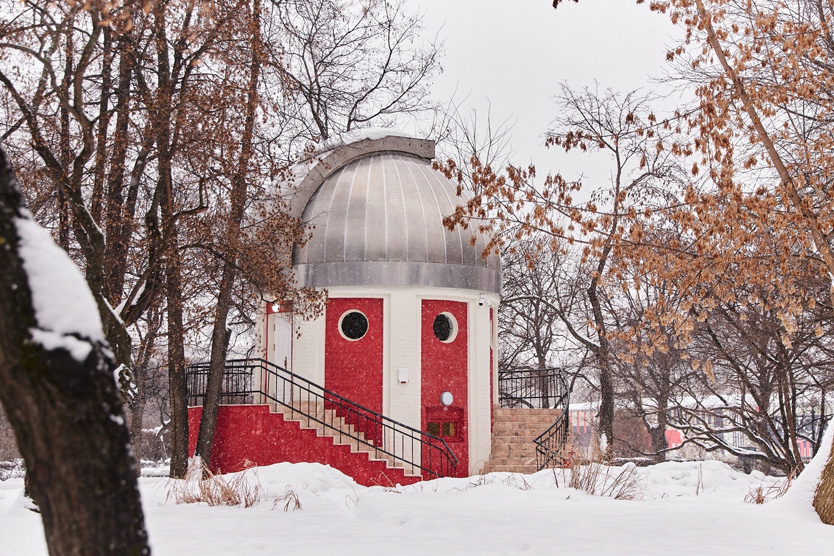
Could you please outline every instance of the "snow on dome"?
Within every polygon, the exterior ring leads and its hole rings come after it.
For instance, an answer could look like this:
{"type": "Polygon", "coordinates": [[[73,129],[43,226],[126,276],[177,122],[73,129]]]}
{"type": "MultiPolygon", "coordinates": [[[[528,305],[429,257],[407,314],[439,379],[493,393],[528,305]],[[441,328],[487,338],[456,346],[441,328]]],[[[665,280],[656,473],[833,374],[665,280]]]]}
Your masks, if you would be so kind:
{"type": "Polygon", "coordinates": [[[78,360],[84,360],[90,351],[90,345],[79,340],[75,336],[94,341],[105,341],[97,306],[86,282],[77,267],[63,250],[56,245],[47,231],[41,227],[30,217],[14,219],[20,242],[19,253],[29,282],[38,330],[32,330],[33,339],[47,349],[65,348],[78,360]]]}
{"type": "Polygon", "coordinates": [[[337,142],[331,146],[335,147],[339,144],[351,144],[366,140],[377,140],[389,137],[408,137],[410,136],[399,131],[385,128],[370,127],[345,133],[340,136],[337,142]]]}

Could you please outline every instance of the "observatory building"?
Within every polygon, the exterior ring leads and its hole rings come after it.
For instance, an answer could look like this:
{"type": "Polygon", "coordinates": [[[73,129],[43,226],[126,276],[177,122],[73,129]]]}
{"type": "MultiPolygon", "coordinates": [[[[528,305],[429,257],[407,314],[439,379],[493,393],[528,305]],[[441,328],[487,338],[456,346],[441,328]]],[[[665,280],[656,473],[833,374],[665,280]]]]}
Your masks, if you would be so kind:
{"type": "MultiPolygon", "coordinates": [[[[251,465],[310,462],[331,465],[365,485],[409,484],[422,480],[499,471],[529,472],[564,463],[568,436],[568,390],[564,375],[559,369],[504,369],[499,376],[497,365],[497,314],[501,289],[500,259],[494,254],[483,255],[488,239],[476,231],[446,228],[442,221],[467,200],[457,195],[457,185],[432,168],[434,142],[375,132],[323,152],[302,172],[290,202],[290,212],[312,226],[309,241],[292,249],[292,268],[298,285],[326,292],[325,311],[316,318],[302,319],[288,302],[264,303],[258,315],[256,357],[226,361],[209,466],[213,473],[237,471],[251,465]]],[[[207,387],[209,363],[194,363],[188,369],[190,453],[194,453],[207,387]]]]}
{"type": "MultiPolygon", "coordinates": [[[[293,249],[292,263],[298,285],[327,290],[326,312],[315,320],[302,320],[272,304],[265,306],[260,325],[260,352],[264,359],[350,402],[397,423],[442,439],[457,459],[456,474],[463,477],[481,471],[490,456],[492,411],[497,402],[496,318],[501,286],[500,260],[497,255],[482,256],[487,239],[472,229],[447,229],[442,220],[466,199],[457,196],[457,185],[432,168],[435,142],[392,135],[380,134],[334,148],[320,157],[301,181],[290,203],[291,213],[313,226],[309,242],[293,249]]],[[[366,425],[344,407],[335,412],[379,445],[397,441],[366,425]]],[[[410,439],[416,450],[427,451],[425,441],[410,439]]],[[[339,408],[341,403],[330,401],[328,405],[339,408]]],[[[423,465],[430,467],[423,453],[423,465]]]]}

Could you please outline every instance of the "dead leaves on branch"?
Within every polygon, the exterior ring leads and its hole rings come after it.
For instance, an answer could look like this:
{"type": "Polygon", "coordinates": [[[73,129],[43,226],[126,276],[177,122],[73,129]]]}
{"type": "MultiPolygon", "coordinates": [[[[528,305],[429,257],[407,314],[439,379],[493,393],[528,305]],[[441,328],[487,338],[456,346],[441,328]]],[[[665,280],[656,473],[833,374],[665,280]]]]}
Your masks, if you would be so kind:
{"type": "MultiPolygon", "coordinates": [[[[637,286],[623,282],[624,268],[633,266],[636,272],[650,276],[651,284],[673,283],[670,294],[683,299],[676,317],[659,306],[657,317],[643,324],[654,332],[674,324],[684,339],[693,326],[685,321],[703,322],[713,307],[713,300],[732,301],[746,284],[774,290],[768,303],[780,307],[786,345],[794,331],[791,322],[815,297],[804,285],[807,277],[826,270],[808,228],[816,225],[827,237],[834,232],[834,203],[828,176],[834,175],[833,134],[821,131],[824,114],[819,102],[801,127],[791,121],[798,118],[778,103],[797,108],[797,99],[818,88],[801,87],[791,95],[768,97],[767,79],[754,82],[762,114],[768,118],[783,151],[791,154],[789,168],[803,197],[803,211],[798,210],[783,187],[744,111],[739,108],[732,82],[717,73],[696,84],[699,105],[693,110],[679,111],[669,118],[659,118],[643,99],[604,92],[563,90],[560,126],[548,134],[547,144],[567,152],[601,150],[622,162],[610,185],[566,181],[559,173],[537,181],[535,168],[508,167],[500,171],[471,160],[472,172],[461,172],[451,160],[440,167],[452,178],[471,175],[471,195],[465,206],[445,221],[448,226],[477,224],[479,230],[494,233],[490,249],[501,247],[507,240],[543,233],[553,238],[550,247],[564,249],[580,243],[584,262],[611,256],[603,278],[625,289],[637,286]]],[[[689,2],[655,3],[653,9],[684,14],[689,2]]],[[[681,22],[692,25],[686,40],[697,42],[700,25],[692,10],[681,22]]],[[[805,38],[779,45],[782,52],[801,53],[805,38]]],[[[707,48],[696,62],[701,68],[713,63],[707,48]]],[[[737,25],[721,33],[725,37],[746,31],[737,25]]],[[[772,19],[763,23],[772,35],[780,28],[772,19]]],[[[750,61],[752,49],[747,47],[747,58],[735,56],[742,63],[750,61]]],[[[716,21],[730,17],[721,11],[716,21]]],[[[783,24],[785,32],[799,28],[783,24]]]]}

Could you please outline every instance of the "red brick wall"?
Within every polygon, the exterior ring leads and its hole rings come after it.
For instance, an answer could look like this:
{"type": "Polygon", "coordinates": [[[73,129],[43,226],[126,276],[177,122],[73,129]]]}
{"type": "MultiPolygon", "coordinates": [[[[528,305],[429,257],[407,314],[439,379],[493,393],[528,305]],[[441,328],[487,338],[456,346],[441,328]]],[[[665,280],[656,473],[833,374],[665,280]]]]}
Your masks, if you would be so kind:
{"type": "MultiPolygon", "coordinates": [[[[247,461],[254,465],[261,466],[282,462],[310,462],[328,464],[353,478],[360,484],[368,486],[377,485],[388,486],[418,482],[419,478],[407,477],[401,469],[388,469],[384,462],[370,461],[365,453],[353,453],[348,445],[334,445],[330,437],[318,437],[315,430],[301,428],[298,422],[286,421],[281,413],[271,413],[267,405],[229,405],[220,407],[211,460],[209,467],[213,473],[240,471],[247,466],[247,461]]],[[[194,453],[202,408],[193,406],[189,410],[189,455],[194,453]]]]}

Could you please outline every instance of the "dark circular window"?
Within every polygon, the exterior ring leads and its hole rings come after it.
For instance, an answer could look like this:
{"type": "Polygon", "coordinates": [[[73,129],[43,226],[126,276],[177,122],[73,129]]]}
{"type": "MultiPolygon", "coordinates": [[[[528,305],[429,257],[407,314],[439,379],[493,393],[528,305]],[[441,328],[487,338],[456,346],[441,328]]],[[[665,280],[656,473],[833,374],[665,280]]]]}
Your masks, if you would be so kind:
{"type": "Polygon", "coordinates": [[[344,313],[340,319],[339,325],[339,329],[344,338],[351,340],[359,340],[367,333],[369,325],[366,317],[363,313],[354,310],[344,313]]]}
{"type": "Polygon", "coordinates": [[[457,333],[457,327],[454,317],[448,313],[440,313],[435,317],[433,324],[433,331],[436,338],[442,342],[447,343],[453,341],[457,333]]]}

